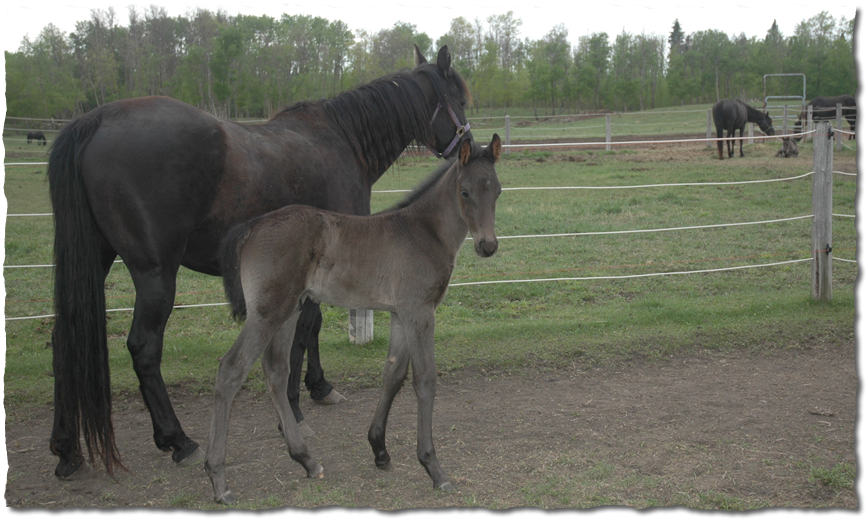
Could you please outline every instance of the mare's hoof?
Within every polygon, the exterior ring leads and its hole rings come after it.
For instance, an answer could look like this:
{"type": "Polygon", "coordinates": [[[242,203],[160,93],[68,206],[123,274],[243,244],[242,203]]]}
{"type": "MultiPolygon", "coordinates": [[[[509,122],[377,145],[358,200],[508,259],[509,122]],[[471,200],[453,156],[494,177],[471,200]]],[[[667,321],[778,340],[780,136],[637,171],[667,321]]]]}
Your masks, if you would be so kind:
{"type": "Polygon", "coordinates": [[[323,398],[319,400],[312,399],[315,402],[324,405],[332,405],[341,403],[347,400],[343,395],[339,394],[336,390],[332,389],[330,393],[323,398]]]}
{"type": "Polygon", "coordinates": [[[305,421],[298,422],[298,428],[303,439],[307,439],[315,437],[315,432],[311,428],[305,421]]]}
{"type": "Polygon", "coordinates": [[[221,495],[215,498],[215,501],[219,503],[224,505],[231,506],[237,505],[238,501],[237,499],[229,489],[221,495]]]}
{"type": "Polygon", "coordinates": [[[204,453],[202,453],[197,443],[189,438],[186,438],[178,444],[173,445],[174,451],[171,458],[177,463],[186,466],[190,465],[183,462],[189,458],[201,457],[193,461],[190,464],[194,464],[204,458],[204,453]]]}
{"type": "Polygon", "coordinates": [[[95,478],[96,472],[91,466],[84,462],[83,458],[80,458],[73,463],[65,464],[61,462],[57,466],[55,470],[55,476],[59,479],[65,481],[76,481],[95,478]]]}
{"type": "Polygon", "coordinates": [[[195,451],[190,455],[177,462],[178,465],[184,467],[189,467],[197,465],[205,460],[206,454],[204,450],[197,447],[195,451]]]}
{"type": "Polygon", "coordinates": [[[379,463],[376,464],[377,468],[383,471],[389,472],[393,470],[393,466],[390,461],[388,461],[380,465],[379,463]]]}
{"type": "Polygon", "coordinates": [[[448,493],[455,492],[456,490],[451,484],[451,483],[447,481],[436,487],[440,491],[448,493]]]}

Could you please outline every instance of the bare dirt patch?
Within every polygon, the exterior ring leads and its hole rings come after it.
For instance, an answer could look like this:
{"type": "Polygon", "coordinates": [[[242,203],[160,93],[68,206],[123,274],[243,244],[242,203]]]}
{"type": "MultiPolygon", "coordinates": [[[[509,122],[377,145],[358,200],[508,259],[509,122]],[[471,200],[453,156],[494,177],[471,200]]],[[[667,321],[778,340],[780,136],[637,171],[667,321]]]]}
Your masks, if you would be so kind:
{"type": "MultiPolygon", "coordinates": [[[[438,456],[458,489],[454,494],[435,491],[415,456],[415,400],[409,383],[400,393],[392,411],[387,434],[395,470],[377,471],[365,436],[378,396],[378,389],[340,387],[349,401],[329,408],[302,398],[308,422],[318,433],[308,444],[325,470],[324,480],[306,480],[303,469],[287,456],[268,396],[243,390],[234,404],[228,449],[228,483],[243,505],[258,508],[282,507],[357,506],[390,509],[452,506],[578,508],[612,504],[639,507],[680,505],[694,508],[737,509],[764,507],[859,507],[856,491],[851,485],[833,486],[815,478],[815,474],[856,467],[855,428],[857,394],[856,347],[853,338],[841,344],[759,354],[706,352],[700,355],[626,362],[604,368],[525,372],[514,376],[491,373],[449,373],[440,380],[434,419],[434,433],[438,456]]],[[[180,468],[152,445],[149,416],[137,395],[115,402],[115,421],[119,446],[129,471],[112,479],[99,469],[89,480],[59,481],[52,475],[56,460],[46,449],[52,421],[51,408],[7,409],[6,440],[9,467],[5,499],[13,508],[120,507],[166,507],[221,508],[212,502],[211,487],[201,466],[180,468]]],[[[190,436],[206,444],[212,396],[172,390],[178,415],[190,436]]]]}

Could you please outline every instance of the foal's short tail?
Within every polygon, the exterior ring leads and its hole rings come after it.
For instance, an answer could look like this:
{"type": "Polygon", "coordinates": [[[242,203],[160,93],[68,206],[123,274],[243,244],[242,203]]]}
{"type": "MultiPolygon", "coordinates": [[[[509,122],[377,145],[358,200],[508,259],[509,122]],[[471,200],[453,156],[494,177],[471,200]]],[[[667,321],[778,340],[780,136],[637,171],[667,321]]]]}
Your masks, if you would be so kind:
{"type": "Polygon", "coordinates": [[[225,293],[232,307],[231,315],[236,320],[241,321],[246,318],[247,310],[241,282],[240,267],[240,254],[251,233],[252,227],[252,222],[246,222],[233,227],[222,240],[220,253],[221,263],[221,272],[225,293]]]}

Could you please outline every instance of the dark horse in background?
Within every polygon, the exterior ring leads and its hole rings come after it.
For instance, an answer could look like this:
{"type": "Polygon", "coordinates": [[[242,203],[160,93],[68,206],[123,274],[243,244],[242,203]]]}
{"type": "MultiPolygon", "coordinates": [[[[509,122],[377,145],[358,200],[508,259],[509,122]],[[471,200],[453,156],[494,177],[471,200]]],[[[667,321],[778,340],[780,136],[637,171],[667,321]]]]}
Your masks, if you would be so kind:
{"type": "MultiPolygon", "coordinates": [[[[727,131],[727,137],[732,138],[737,130],[739,130],[741,139],[747,122],[756,123],[765,134],[774,136],[774,130],[771,118],[766,112],[762,112],[738,99],[723,99],[714,104],[712,111],[713,119],[716,127],[717,139],[724,138],[723,131],[727,131]]],[[[734,153],[734,141],[730,140],[727,144],[728,157],[732,158],[734,153]]],[[[723,160],[723,147],[724,141],[718,140],[717,143],[719,158],[723,160]]],[[[740,157],[743,157],[743,141],[740,139],[740,157]]]]}
{"type": "Polygon", "coordinates": [[[31,144],[32,141],[36,141],[37,147],[40,143],[44,146],[47,145],[47,140],[42,131],[29,131],[27,134],[27,144],[31,144]]]}
{"type": "MultiPolygon", "coordinates": [[[[128,268],[137,292],[127,344],[145,403],[151,416],[157,448],[171,453],[175,462],[192,462],[205,457],[196,443],[185,434],[173,409],[160,370],[164,331],[174,303],[178,267],[220,276],[219,242],[231,226],[290,204],[302,204],[354,215],[369,215],[371,187],[413,141],[426,145],[439,156],[454,156],[462,140],[472,139],[463,111],[469,96],[465,81],[452,69],[449,48],[441,47],[435,64],[427,61],[415,47],[415,68],[385,76],[326,100],[298,103],[282,110],[264,125],[246,125],[220,119],[189,105],[166,97],[139,98],[108,103],[71,122],[58,136],[50,151],[48,177],[55,218],[55,323],[53,333],[53,370],[55,378],[55,416],[49,447],[60,459],[54,473],[61,478],[74,474],[84,462],[79,438],[83,434],[91,465],[98,455],[109,474],[122,465],[115,441],[112,423],[106,330],[104,281],[115,258],[119,255],[128,268]]],[[[318,304],[305,303],[293,346],[293,362],[303,363],[303,343],[309,348],[312,365],[321,318],[318,304]]],[[[287,390],[299,422],[297,403],[299,377],[287,390]]],[[[292,375],[300,376],[300,366],[292,366],[292,375]]],[[[318,365],[319,384],[327,384],[318,365]]]]}
{"type": "MultiPolygon", "coordinates": [[[[812,115],[813,121],[835,121],[837,104],[842,104],[842,116],[846,119],[850,126],[850,131],[855,134],[857,112],[855,96],[847,95],[841,95],[833,97],[826,97],[818,96],[811,100],[805,107],[812,106],[812,115]]],[[[799,115],[798,119],[794,127],[796,133],[802,133],[803,129],[803,121],[807,119],[808,113],[806,108],[799,115]]],[[[849,140],[854,139],[856,135],[850,135],[849,140]]],[[[795,138],[799,141],[800,137],[795,138]]]]}

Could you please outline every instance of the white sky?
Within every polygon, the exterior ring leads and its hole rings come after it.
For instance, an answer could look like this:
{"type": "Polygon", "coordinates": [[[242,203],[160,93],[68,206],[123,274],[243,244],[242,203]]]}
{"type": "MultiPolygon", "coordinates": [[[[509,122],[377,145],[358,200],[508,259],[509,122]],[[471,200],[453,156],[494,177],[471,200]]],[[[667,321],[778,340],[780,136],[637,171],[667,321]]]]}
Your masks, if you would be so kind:
{"type": "Polygon", "coordinates": [[[571,43],[576,43],[579,36],[606,31],[612,38],[623,32],[668,35],[675,19],[679,20],[685,33],[716,28],[732,36],[742,33],[763,38],[775,18],[784,36],[792,35],[796,24],[825,10],[837,20],[843,16],[851,20],[864,0],[832,0],[824,2],[761,0],[735,0],[735,4],[722,0],[679,0],[628,2],[547,1],[535,6],[529,5],[533,0],[433,0],[315,0],[302,2],[254,1],[231,2],[216,0],[170,3],[163,0],[135,2],[124,0],[6,0],[3,7],[3,51],[17,52],[24,35],[34,40],[47,24],[52,23],[67,34],[74,31],[75,22],[88,19],[92,9],[114,7],[121,25],[128,25],[128,7],[134,5],[140,12],[153,5],[167,8],[170,16],[186,15],[199,7],[214,11],[223,8],[228,14],[267,15],[277,18],[282,14],[306,14],[346,22],[351,30],[364,29],[372,32],[391,27],[398,21],[414,24],[419,32],[426,32],[434,41],[448,31],[452,19],[462,16],[471,21],[513,11],[515,18],[522,20],[521,38],[540,39],[558,23],[566,25],[571,43]]]}

